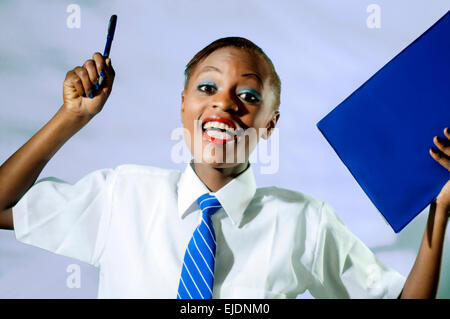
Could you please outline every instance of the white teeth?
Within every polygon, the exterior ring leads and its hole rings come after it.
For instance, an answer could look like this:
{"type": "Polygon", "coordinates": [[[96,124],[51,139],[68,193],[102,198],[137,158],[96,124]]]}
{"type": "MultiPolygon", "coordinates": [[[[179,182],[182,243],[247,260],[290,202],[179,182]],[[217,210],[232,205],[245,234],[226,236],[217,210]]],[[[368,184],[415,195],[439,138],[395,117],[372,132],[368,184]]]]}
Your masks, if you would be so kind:
{"type": "Polygon", "coordinates": [[[214,121],[207,121],[209,122],[205,123],[203,127],[205,130],[211,128],[224,129],[228,131],[233,134],[235,130],[232,127],[225,123],[214,121]]]}

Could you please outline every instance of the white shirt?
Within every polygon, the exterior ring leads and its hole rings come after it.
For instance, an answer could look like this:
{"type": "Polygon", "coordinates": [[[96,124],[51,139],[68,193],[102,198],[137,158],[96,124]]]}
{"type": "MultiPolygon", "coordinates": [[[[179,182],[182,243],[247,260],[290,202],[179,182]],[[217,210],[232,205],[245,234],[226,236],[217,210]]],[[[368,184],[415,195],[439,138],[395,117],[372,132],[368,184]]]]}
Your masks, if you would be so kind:
{"type": "Polygon", "coordinates": [[[294,298],[308,290],[315,298],[397,298],[403,287],[405,278],[385,265],[357,238],[347,229],[329,205],[300,192],[274,187],[256,188],[252,166],[215,193],[210,192],[198,177],[189,163],[184,172],[148,166],[123,165],[113,169],[104,169],[92,172],[73,185],[54,178],[41,179],[26,193],[13,209],[15,235],[18,240],[63,255],[78,259],[100,268],[98,298],[176,298],[185,250],[190,239],[201,218],[201,212],[196,200],[205,193],[215,194],[222,206],[212,217],[217,240],[213,298],[294,298]]]}

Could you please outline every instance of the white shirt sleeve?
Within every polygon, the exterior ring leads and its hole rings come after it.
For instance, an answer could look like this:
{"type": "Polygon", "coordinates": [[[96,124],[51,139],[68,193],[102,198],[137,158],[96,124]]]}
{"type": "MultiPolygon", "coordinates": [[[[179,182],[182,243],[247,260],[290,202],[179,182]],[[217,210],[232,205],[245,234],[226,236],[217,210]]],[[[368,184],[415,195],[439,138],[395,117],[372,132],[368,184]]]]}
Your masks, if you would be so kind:
{"type": "Polygon", "coordinates": [[[24,243],[39,247],[58,254],[74,258],[98,267],[98,260],[104,244],[110,217],[110,206],[114,173],[114,169],[102,169],[90,173],[74,184],[70,184],[59,179],[51,177],[42,179],[34,184],[13,208],[13,220],[16,239],[24,243]]]}
{"type": "Polygon", "coordinates": [[[328,204],[324,203],[321,210],[321,219],[316,241],[316,247],[312,271],[313,279],[309,292],[316,298],[398,298],[403,288],[406,279],[397,272],[382,263],[375,255],[361,240],[351,233],[328,204]]]}

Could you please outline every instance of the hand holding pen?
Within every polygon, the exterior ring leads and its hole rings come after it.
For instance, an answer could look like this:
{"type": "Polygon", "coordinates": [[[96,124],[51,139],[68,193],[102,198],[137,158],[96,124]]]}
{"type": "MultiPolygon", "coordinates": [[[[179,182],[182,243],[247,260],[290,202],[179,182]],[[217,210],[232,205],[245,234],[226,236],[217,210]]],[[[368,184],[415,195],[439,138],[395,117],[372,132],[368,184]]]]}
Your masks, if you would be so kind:
{"type": "Polygon", "coordinates": [[[78,66],[67,72],[63,87],[64,108],[72,114],[82,117],[92,117],[101,111],[111,92],[115,76],[115,72],[111,64],[111,60],[109,56],[111,46],[114,34],[117,18],[114,14],[110,20],[108,28],[108,36],[103,56],[98,52],[94,53],[91,59],[86,60],[83,66],[78,66]]]}
{"type": "MultiPolygon", "coordinates": [[[[108,26],[107,39],[105,47],[103,56],[105,59],[110,57],[109,56],[111,47],[115,32],[117,21],[117,17],[116,15],[112,15],[109,22],[108,26]]],[[[105,74],[101,73],[99,78],[98,79],[98,86],[102,86],[105,74]]],[[[96,89],[98,89],[97,86],[96,89]]]]}

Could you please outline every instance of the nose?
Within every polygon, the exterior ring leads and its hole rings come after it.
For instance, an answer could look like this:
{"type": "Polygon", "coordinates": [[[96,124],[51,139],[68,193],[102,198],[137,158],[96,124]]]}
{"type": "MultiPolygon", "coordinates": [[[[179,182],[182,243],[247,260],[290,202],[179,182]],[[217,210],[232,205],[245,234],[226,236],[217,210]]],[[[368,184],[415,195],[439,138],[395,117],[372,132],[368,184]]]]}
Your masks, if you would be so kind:
{"type": "Polygon", "coordinates": [[[224,111],[229,112],[236,112],[239,110],[239,106],[236,102],[235,98],[231,93],[224,91],[220,92],[215,95],[215,99],[213,101],[213,108],[217,108],[216,107],[220,108],[224,111]]]}

